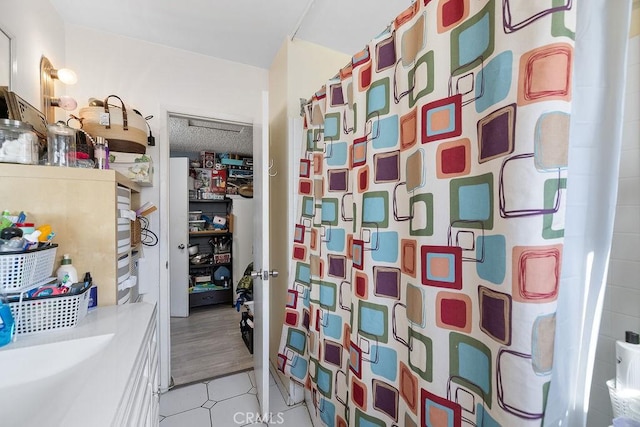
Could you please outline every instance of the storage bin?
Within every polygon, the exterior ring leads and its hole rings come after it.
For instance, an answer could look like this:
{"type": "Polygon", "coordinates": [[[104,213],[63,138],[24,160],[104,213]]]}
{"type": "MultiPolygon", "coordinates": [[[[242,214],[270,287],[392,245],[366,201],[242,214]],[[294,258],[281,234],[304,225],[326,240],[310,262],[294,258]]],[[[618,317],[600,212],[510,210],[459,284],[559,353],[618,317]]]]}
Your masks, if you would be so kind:
{"type": "Polygon", "coordinates": [[[0,253],[0,286],[3,292],[8,293],[17,293],[39,284],[43,284],[52,277],[58,244],[53,244],[48,246],[30,250],[23,252],[12,252],[0,253]]]}
{"type": "Polygon", "coordinates": [[[71,295],[65,294],[31,298],[26,298],[21,301],[10,302],[9,304],[15,321],[15,333],[19,335],[73,327],[82,319],[86,316],[90,297],[89,286],[79,293],[71,295]]]}

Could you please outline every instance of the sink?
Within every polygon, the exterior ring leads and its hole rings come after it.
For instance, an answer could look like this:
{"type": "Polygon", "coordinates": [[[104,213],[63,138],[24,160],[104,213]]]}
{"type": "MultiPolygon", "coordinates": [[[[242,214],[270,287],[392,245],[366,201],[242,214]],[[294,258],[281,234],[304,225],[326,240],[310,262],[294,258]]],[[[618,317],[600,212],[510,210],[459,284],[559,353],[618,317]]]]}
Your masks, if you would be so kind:
{"type": "Polygon", "coordinates": [[[11,348],[11,343],[0,351],[0,425],[32,426],[56,425],[68,411],[77,394],[81,391],[99,360],[100,353],[109,343],[115,334],[111,333],[30,346],[11,348]]]}

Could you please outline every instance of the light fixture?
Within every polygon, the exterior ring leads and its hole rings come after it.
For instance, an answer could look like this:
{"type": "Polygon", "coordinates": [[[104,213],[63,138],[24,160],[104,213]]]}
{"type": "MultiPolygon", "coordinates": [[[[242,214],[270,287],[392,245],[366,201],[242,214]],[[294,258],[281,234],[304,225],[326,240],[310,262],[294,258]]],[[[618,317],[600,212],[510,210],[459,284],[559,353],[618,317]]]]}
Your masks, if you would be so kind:
{"type": "Polygon", "coordinates": [[[66,68],[59,69],[55,69],[46,56],[42,56],[40,64],[40,82],[42,110],[48,123],[55,122],[55,114],[54,107],[58,107],[68,111],[74,110],[77,106],[77,102],[69,96],[55,97],[55,89],[54,80],[58,80],[66,84],[75,84],[77,81],[77,77],[74,71],[66,68]]]}

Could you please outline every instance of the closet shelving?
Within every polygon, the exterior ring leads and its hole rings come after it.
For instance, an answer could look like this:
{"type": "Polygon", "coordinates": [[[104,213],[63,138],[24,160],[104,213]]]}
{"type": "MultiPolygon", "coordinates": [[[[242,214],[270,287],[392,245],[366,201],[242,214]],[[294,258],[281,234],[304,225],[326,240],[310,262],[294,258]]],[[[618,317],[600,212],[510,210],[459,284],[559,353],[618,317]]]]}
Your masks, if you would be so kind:
{"type": "Polygon", "coordinates": [[[189,244],[198,244],[198,253],[206,256],[206,263],[194,264],[190,258],[189,265],[189,306],[194,307],[225,303],[232,304],[233,300],[232,256],[233,226],[231,212],[232,200],[226,198],[222,200],[205,200],[199,199],[189,200],[189,212],[202,212],[202,216],[209,219],[224,218],[226,223],[215,229],[207,229],[199,231],[189,231],[189,244]]]}

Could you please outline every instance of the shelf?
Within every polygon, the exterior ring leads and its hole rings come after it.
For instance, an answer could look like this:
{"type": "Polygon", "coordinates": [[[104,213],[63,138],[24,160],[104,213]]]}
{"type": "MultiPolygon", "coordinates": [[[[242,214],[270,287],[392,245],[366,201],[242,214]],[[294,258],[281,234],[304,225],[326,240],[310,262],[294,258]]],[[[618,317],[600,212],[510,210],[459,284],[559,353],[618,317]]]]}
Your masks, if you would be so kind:
{"type": "Polygon", "coordinates": [[[190,264],[189,267],[191,269],[202,268],[206,268],[224,266],[231,266],[233,262],[226,262],[224,263],[214,263],[194,264],[190,264]]]}
{"type": "Polygon", "coordinates": [[[227,198],[223,198],[225,199],[189,199],[189,202],[192,203],[212,203],[210,202],[226,203],[231,202],[231,199],[227,198]]]}
{"type": "Polygon", "coordinates": [[[203,231],[199,231],[189,232],[189,236],[206,236],[217,235],[226,234],[230,234],[232,233],[228,230],[207,230],[203,231]]]}
{"type": "Polygon", "coordinates": [[[217,287],[215,288],[206,288],[208,289],[191,290],[190,288],[189,293],[192,294],[198,294],[208,292],[216,292],[227,291],[231,289],[228,287],[217,287]]]}

